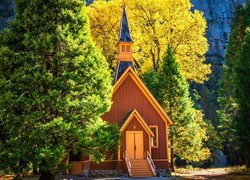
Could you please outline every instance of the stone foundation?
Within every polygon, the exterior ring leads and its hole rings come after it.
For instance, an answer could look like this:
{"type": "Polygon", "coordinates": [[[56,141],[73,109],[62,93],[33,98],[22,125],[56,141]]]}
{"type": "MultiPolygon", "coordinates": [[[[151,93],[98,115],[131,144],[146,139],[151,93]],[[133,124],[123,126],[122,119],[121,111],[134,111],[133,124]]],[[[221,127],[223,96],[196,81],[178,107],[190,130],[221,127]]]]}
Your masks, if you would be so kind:
{"type": "Polygon", "coordinates": [[[127,177],[128,175],[123,173],[123,171],[119,170],[89,170],[88,175],[88,177],[127,177]]]}

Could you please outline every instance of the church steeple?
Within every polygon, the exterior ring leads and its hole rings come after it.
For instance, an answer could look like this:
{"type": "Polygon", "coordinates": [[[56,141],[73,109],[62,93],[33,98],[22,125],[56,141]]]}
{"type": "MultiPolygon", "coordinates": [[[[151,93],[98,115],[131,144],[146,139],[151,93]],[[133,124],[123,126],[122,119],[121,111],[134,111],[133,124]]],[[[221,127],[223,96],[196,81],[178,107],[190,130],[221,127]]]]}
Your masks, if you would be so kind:
{"type": "Polygon", "coordinates": [[[117,46],[118,50],[118,55],[117,59],[118,61],[117,65],[114,79],[114,83],[116,82],[129,66],[135,69],[134,67],[132,55],[132,47],[134,42],[132,38],[131,38],[129,26],[126,11],[126,7],[125,2],[122,7],[122,16],[120,25],[120,29],[119,34],[117,46]]]}
{"type": "Polygon", "coordinates": [[[129,26],[126,11],[126,6],[127,5],[123,4],[122,9],[122,16],[120,25],[120,29],[119,34],[117,48],[118,46],[118,55],[117,59],[121,61],[132,61],[132,51],[133,39],[131,38],[129,26]]]}
{"type": "Polygon", "coordinates": [[[123,5],[122,8],[123,10],[122,15],[122,19],[121,21],[119,35],[118,42],[133,42],[132,38],[131,37],[128,23],[126,11],[126,5],[123,5]]]}

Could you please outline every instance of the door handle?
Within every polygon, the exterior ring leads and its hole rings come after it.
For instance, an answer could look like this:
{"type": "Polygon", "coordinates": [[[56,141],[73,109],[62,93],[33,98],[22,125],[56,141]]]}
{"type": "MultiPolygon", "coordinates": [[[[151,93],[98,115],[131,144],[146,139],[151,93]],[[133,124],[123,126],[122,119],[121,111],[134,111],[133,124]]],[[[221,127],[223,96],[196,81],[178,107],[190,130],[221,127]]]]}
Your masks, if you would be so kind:
{"type": "Polygon", "coordinates": [[[136,150],[136,146],[134,146],[134,150],[136,150]]]}

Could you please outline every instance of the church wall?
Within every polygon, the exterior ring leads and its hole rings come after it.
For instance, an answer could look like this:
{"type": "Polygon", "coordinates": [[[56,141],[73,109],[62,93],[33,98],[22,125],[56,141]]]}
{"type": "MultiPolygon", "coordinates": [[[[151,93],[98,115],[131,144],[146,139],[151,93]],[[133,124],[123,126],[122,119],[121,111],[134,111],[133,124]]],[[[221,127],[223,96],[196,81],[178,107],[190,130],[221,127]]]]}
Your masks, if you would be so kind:
{"type": "MultiPolygon", "coordinates": [[[[166,125],[152,105],[145,96],[130,76],[128,76],[116,91],[113,95],[112,99],[113,103],[110,111],[103,115],[103,119],[111,123],[115,123],[120,125],[130,112],[136,109],[148,125],[157,125],[159,134],[159,148],[152,148],[152,159],[167,159],[167,148],[166,125]]],[[[121,157],[123,152],[121,150],[121,157]]]]}

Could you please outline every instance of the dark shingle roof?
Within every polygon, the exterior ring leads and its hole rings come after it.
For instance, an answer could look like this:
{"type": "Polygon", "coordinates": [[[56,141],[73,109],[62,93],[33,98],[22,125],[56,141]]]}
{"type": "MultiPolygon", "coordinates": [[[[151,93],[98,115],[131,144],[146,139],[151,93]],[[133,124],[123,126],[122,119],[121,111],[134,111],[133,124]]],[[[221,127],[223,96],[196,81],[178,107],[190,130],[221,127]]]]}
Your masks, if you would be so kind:
{"type": "Polygon", "coordinates": [[[122,127],[123,125],[127,120],[129,116],[133,113],[134,109],[130,111],[129,111],[120,123],[119,126],[122,127]]]}
{"type": "Polygon", "coordinates": [[[134,70],[135,70],[135,67],[132,61],[118,61],[118,64],[117,65],[115,74],[114,79],[114,84],[115,84],[126,70],[129,66],[134,70]]]}
{"type": "Polygon", "coordinates": [[[118,42],[133,42],[133,39],[131,38],[128,22],[126,12],[125,6],[123,7],[122,18],[120,26],[120,30],[118,40],[118,42]]]}

